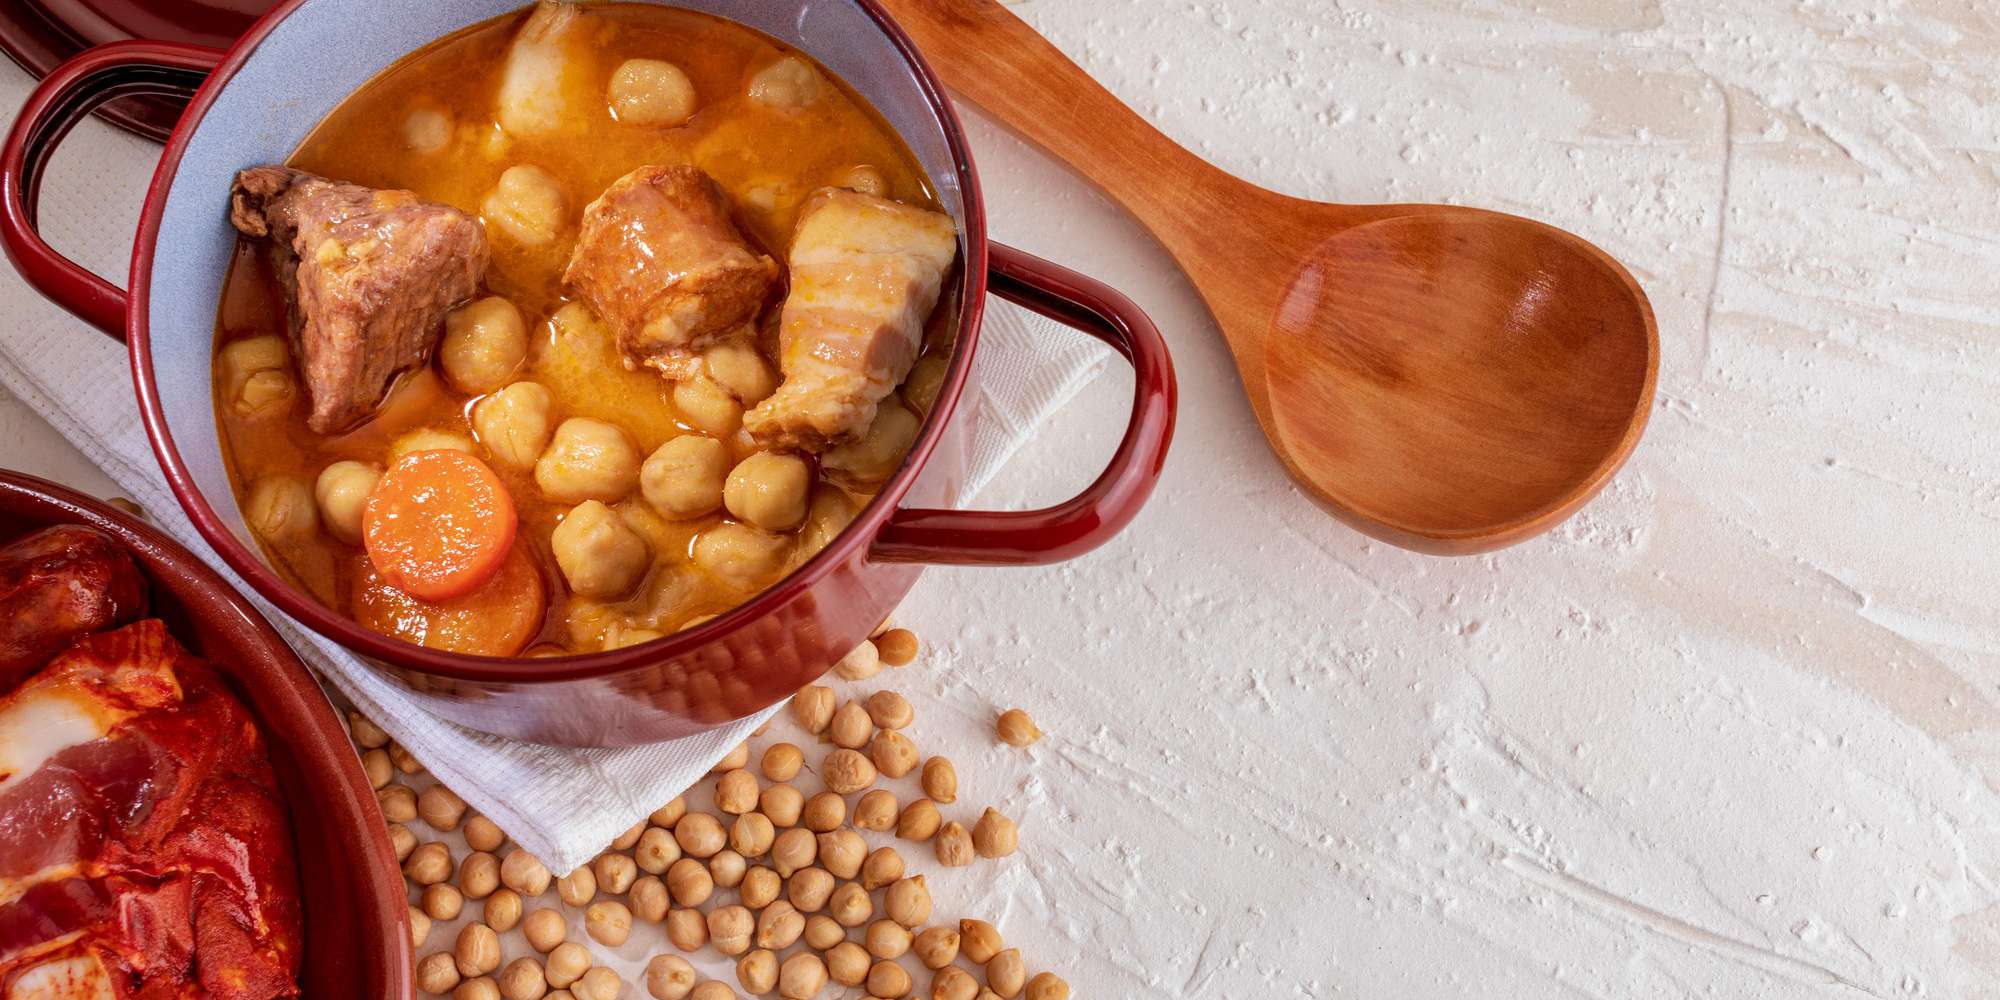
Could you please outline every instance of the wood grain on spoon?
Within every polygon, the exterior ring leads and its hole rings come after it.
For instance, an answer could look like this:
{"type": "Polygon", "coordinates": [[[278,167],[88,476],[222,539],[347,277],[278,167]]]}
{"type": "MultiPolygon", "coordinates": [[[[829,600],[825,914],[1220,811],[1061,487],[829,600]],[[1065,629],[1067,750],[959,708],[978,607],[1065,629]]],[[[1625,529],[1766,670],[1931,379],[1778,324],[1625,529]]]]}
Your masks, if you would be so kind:
{"type": "Polygon", "coordinates": [[[1326,508],[1358,529],[1404,547],[1435,553],[1471,553],[1510,545],[1557,525],[1594,496],[1636,446],[1652,402],[1658,355],[1657,331],[1645,294],[1621,265],[1590,243],[1553,227],[1499,213],[1441,205],[1332,205],[1283,196],[1234,177],[1179,146],[1115,98],[1024,22],[992,0],[879,0],[911,35],[944,82],[1102,188],[1150,229],[1192,279],[1229,343],[1255,414],[1283,464],[1326,508]]]}

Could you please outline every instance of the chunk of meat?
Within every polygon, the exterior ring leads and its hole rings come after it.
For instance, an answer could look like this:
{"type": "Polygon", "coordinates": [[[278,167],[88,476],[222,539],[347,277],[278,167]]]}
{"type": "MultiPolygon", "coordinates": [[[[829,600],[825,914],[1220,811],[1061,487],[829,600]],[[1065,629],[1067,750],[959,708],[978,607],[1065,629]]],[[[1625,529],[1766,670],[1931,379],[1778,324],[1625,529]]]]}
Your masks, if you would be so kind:
{"type": "Polygon", "coordinates": [[[851,190],[827,188],[813,194],[802,209],[789,254],[790,288],[781,319],[779,350],[784,380],[777,391],[745,416],[745,426],[766,445],[819,449],[852,438],[870,426],[878,404],[906,377],[920,350],[923,327],[938,300],[945,276],[957,253],[957,231],[949,216],[851,190]]]}
{"type": "Polygon", "coordinates": [[[646,166],[630,172],[616,181],[584,210],[579,238],[564,275],[565,285],[613,328],[628,365],[644,364],[678,380],[699,371],[699,351],[711,342],[754,320],[778,281],[777,261],[757,250],[732,219],[724,193],[706,173],[691,166],[646,166]]]}
{"type": "Polygon", "coordinates": [[[0,548],[0,694],[10,690],[51,657],[81,636],[138,619],[147,609],[146,584],[130,555],[115,539],[93,528],[77,525],[61,525],[40,530],[0,548]]]}
{"type": "Polygon", "coordinates": [[[308,426],[317,433],[337,433],[363,420],[379,405],[397,373],[426,361],[438,341],[444,315],[473,296],[489,263],[485,233],[473,218],[449,206],[422,202],[410,191],[370,189],[282,167],[265,166],[239,172],[232,193],[231,222],[243,235],[267,240],[290,307],[290,333],[311,404],[308,426]]]}

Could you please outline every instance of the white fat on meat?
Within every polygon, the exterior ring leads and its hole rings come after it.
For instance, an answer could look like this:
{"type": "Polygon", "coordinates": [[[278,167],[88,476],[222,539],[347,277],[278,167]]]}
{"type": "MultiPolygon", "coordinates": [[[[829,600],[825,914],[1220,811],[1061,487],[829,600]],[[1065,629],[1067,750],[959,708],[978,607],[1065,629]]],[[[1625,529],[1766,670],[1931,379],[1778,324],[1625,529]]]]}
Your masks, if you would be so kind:
{"type": "Polygon", "coordinates": [[[97,955],[84,953],[68,955],[33,965],[21,971],[8,987],[4,1000],[115,1000],[117,995],[111,975],[97,955]]]}
{"type": "Polygon", "coordinates": [[[556,131],[568,115],[581,113],[591,99],[591,82],[581,70],[588,64],[575,49],[588,40],[582,38],[586,19],[575,3],[540,0],[514,39],[505,62],[497,98],[497,118],[502,128],[511,135],[526,137],[546,135],[556,131]]]}
{"type": "Polygon", "coordinates": [[[790,287],[780,322],[780,361],[784,379],[778,391],[746,415],[745,427],[766,444],[817,449],[855,438],[871,425],[879,403],[905,379],[922,347],[923,331],[958,251],[956,226],[947,215],[856,191],[829,187],[813,194],[802,208],[789,253],[790,287]]]}
{"type": "Polygon", "coordinates": [[[36,685],[31,682],[0,703],[0,794],[5,794],[17,781],[25,779],[67,749],[100,739],[136,713],[105,702],[82,688],[62,684],[36,685]]]}

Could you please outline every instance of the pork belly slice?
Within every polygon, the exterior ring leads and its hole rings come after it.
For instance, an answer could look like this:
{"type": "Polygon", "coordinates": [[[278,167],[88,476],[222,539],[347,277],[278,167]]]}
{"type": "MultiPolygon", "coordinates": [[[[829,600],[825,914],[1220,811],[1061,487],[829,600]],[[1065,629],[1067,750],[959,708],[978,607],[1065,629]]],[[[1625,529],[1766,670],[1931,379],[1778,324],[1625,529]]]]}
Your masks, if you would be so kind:
{"type": "Polygon", "coordinates": [[[375,189],[331,180],[286,167],[266,166],[239,172],[231,196],[231,223],[246,236],[267,241],[290,308],[290,334],[311,405],[307,426],[321,434],[345,430],[373,414],[398,372],[425,363],[439,338],[444,315],[473,296],[489,263],[485,233],[474,218],[452,207],[421,201],[411,191],[375,189]]]}
{"type": "Polygon", "coordinates": [[[746,415],[745,426],[767,445],[817,450],[856,437],[872,423],[879,402],[903,381],[920,351],[923,330],[957,252],[957,231],[949,216],[851,190],[830,188],[813,193],[802,209],[789,254],[790,290],[782,312],[779,340],[783,381],[778,390],[746,415]]]}
{"type": "Polygon", "coordinates": [[[613,329],[628,366],[648,365],[677,380],[699,372],[699,350],[756,318],[778,281],[777,261],[757,250],[734,222],[724,192],[706,173],[692,166],[644,166],[618,179],[584,210],[578,242],[564,274],[565,285],[613,329]]]}

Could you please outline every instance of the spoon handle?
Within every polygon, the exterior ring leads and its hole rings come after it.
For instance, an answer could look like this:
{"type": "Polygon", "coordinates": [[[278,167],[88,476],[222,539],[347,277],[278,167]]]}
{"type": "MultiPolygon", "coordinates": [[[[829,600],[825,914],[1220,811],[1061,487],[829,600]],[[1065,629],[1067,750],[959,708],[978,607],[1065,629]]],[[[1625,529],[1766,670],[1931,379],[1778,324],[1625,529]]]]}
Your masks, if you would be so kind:
{"type": "Polygon", "coordinates": [[[878,0],[914,40],[947,85],[1016,132],[1036,144],[1119,201],[1174,250],[1176,242],[1198,237],[1210,223],[1208,211],[1225,189],[1250,187],[1175,143],[1104,88],[1030,26],[994,0],[878,0]]]}

